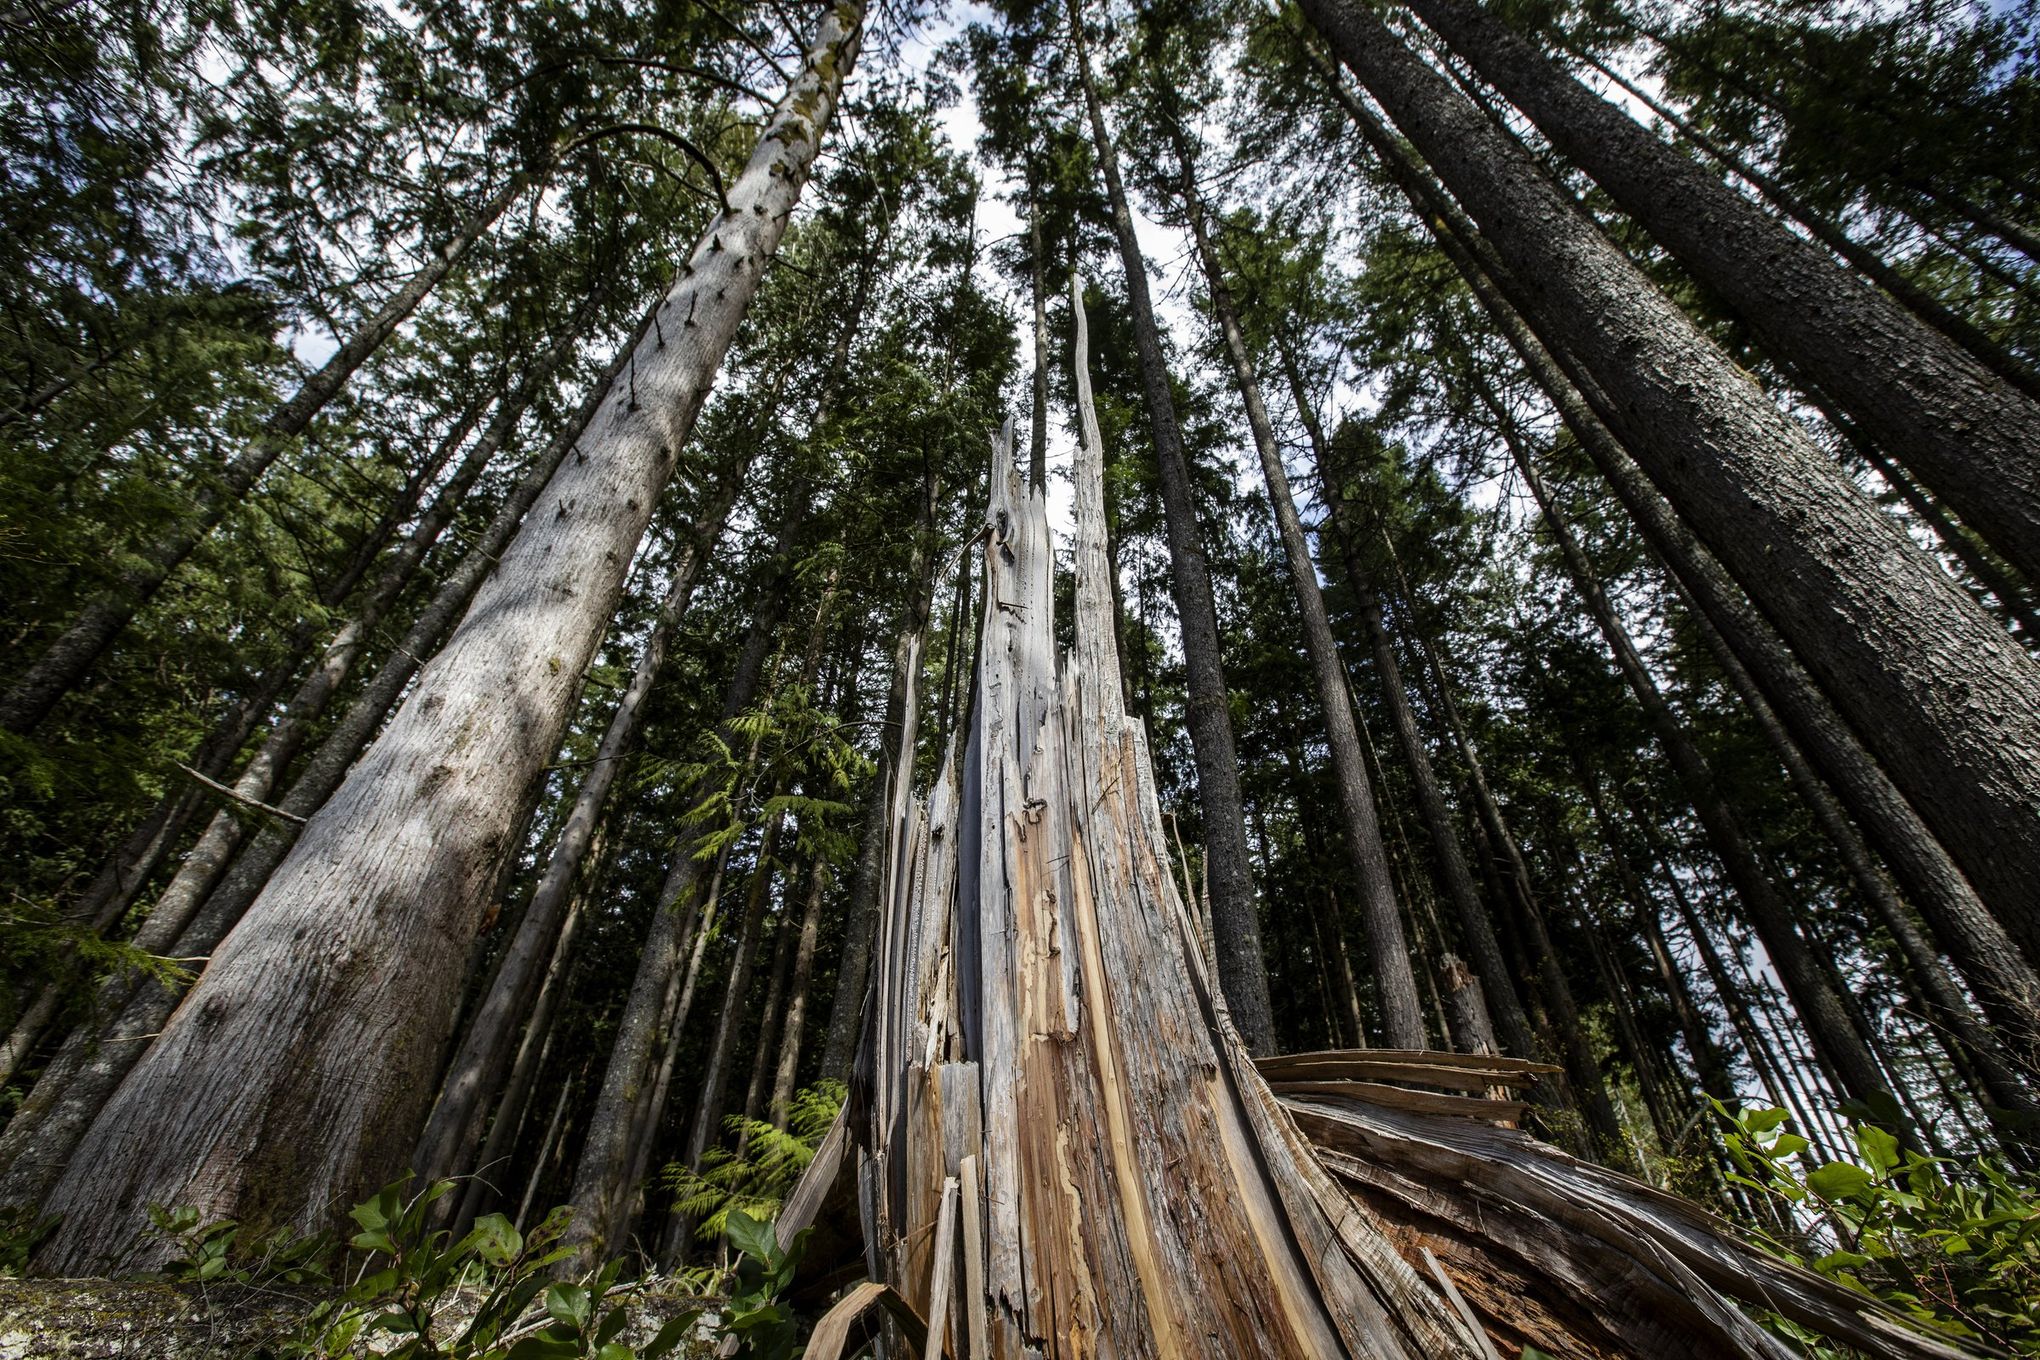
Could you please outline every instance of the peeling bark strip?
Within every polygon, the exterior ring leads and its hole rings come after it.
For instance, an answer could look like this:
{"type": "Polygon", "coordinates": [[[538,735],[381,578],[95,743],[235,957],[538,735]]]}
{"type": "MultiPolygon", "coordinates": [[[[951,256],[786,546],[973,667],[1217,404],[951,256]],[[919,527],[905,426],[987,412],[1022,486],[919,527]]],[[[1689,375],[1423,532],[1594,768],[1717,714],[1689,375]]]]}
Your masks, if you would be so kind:
{"type": "Polygon", "coordinates": [[[305,832],[151,1051],[107,1107],[50,1202],[66,1217],[37,1262],[43,1270],[77,1272],[148,1267],[162,1247],[140,1241],[147,1203],[193,1204],[204,1217],[234,1217],[255,1231],[286,1222],[308,1227],[400,1170],[424,1117],[470,942],[510,839],[522,788],[554,750],[580,676],[617,601],[630,560],[804,183],[861,38],[862,7],[842,0],[823,16],[804,68],[784,94],[753,156],[662,305],[695,321],[641,337],[634,352],[635,392],[613,385],[603,410],[558,471],[442,652],[424,670],[410,699],[305,832]]]}

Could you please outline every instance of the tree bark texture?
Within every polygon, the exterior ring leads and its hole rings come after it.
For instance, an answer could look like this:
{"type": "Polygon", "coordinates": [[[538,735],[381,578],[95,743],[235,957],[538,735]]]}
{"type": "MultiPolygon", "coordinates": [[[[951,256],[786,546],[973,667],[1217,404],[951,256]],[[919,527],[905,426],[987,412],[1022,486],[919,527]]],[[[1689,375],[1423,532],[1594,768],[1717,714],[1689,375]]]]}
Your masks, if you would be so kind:
{"type": "Polygon", "coordinates": [[[1751,323],[1762,340],[1858,416],[1868,432],[2032,582],[2040,573],[2040,405],[1914,314],[1777,220],[1583,84],[1491,12],[1470,0],[1411,0],[1411,9],[1537,125],[1559,151],[1581,167],[1701,281],[1751,323]]]}
{"type": "Polygon", "coordinates": [[[225,518],[319,411],[338,394],[355,371],[387,340],[520,193],[528,180],[517,173],[375,313],[341,343],[332,356],[271,414],[260,433],[216,474],[190,488],[195,513],[173,524],[140,550],[140,562],[124,571],[115,585],[93,598],[0,698],[0,728],[22,735],[35,729],[65,694],[71,691],[170,575],[225,518]]]}
{"type": "Polygon", "coordinates": [[[631,350],[632,383],[609,399],[395,719],[304,833],[232,936],[215,953],[203,981],[105,1111],[49,1205],[66,1216],[41,1253],[42,1269],[79,1271],[147,1264],[163,1247],[137,1241],[147,1203],[193,1204],[205,1216],[234,1216],[251,1232],[285,1222],[310,1227],[388,1178],[411,1152],[459,993],[458,974],[508,843],[523,788],[554,752],[572,695],[620,594],[630,559],[804,183],[861,37],[862,9],[845,0],[822,15],[813,45],[719,214],[658,310],[665,321],[631,350]]]}
{"type": "Polygon", "coordinates": [[[1220,977],[1235,1019],[1252,1052],[1271,1052],[1274,1035],[1254,886],[1251,878],[1235,744],[1208,561],[1201,542],[1188,463],[1159,330],[1117,154],[1091,74],[1080,0],[1070,0],[1070,30],[1095,148],[1111,206],[1138,353],[1140,373],[1154,439],[1175,600],[1187,674],[1186,717],[1195,762],[1220,977]]]}
{"type": "Polygon", "coordinates": [[[2040,916],[2029,887],[2040,878],[2040,671],[2013,640],[1930,561],[1610,243],[1524,152],[1424,65],[1363,7],[1345,0],[1305,0],[1304,9],[1484,229],[1501,268],[1500,288],[1558,360],[1579,369],[1581,392],[1658,488],[1772,621],[2031,957],[2040,954],[2040,916]]]}
{"type": "Polygon", "coordinates": [[[631,679],[617,704],[540,877],[442,1083],[411,1166],[426,1183],[464,1169],[465,1157],[479,1136],[485,1101],[500,1085],[513,1052],[516,1022],[529,1015],[584,861],[605,813],[610,793],[628,761],[640,721],[674,635],[686,613],[703,566],[720,535],[742,484],[745,466],[722,467],[678,560],[631,679]]]}

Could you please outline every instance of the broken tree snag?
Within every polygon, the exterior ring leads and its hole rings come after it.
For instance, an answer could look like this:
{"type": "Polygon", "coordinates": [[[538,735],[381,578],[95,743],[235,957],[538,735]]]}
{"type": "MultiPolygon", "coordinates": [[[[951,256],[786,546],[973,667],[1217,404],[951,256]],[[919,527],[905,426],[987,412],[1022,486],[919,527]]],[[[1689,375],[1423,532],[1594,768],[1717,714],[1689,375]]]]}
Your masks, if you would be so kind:
{"type": "Polygon", "coordinates": [[[1074,649],[1057,663],[1045,492],[1016,475],[1011,425],[992,445],[981,647],[969,720],[952,738],[925,804],[912,796],[914,693],[891,787],[869,1008],[849,1103],[778,1227],[787,1241],[853,1172],[870,1283],[832,1314],[832,1345],[854,1315],[888,1298],[933,1328],[926,1349],[977,1360],[1237,1356],[1471,1360],[1535,1345],[1559,1356],[1780,1357],[1791,1353],[1729,1301],[1752,1301],[1885,1354],[1946,1357],[1956,1353],[1904,1331],[1872,1302],[1764,1257],[1699,1210],[1498,1126],[1521,1107],[1469,1093],[1520,1089],[1554,1068],[1493,1055],[1351,1050],[1252,1060],[1227,1016],[1172,870],[1141,726],[1123,711],[1103,529],[1102,459],[1084,371],[1086,336],[1079,304],[1074,649]]]}
{"type": "Polygon", "coordinates": [[[1120,711],[1094,434],[1080,456],[1077,654],[1059,671],[1053,649],[1051,559],[1044,494],[1015,476],[1010,431],[996,441],[985,553],[984,643],[972,718],[923,809],[902,794],[894,804],[856,1143],[868,1266],[925,1317],[944,1295],[951,1348],[989,1355],[1476,1356],[1472,1333],[1439,1291],[1362,1221],[1260,1082],[1223,1011],[1171,872],[1141,731],[1120,711]],[[958,1178],[951,1232],[976,1238],[937,1252],[946,1180],[958,1178]]]}

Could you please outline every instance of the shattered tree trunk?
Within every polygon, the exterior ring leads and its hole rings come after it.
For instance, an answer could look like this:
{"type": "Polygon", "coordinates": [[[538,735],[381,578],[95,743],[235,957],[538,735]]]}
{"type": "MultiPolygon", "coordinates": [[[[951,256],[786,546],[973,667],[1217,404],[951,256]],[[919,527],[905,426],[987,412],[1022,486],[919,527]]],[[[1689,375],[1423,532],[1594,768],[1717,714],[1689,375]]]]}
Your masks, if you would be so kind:
{"type": "Polygon", "coordinates": [[[1495,1125],[1523,1108],[1478,1094],[1543,1069],[1511,1058],[1366,1050],[1252,1060],[1233,1027],[1172,874],[1144,731],[1121,707],[1098,427],[1090,411],[1079,313],[1077,390],[1084,429],[1075,467],[1075,651],[1056,659],[1047,497],[1017,474],[1012,426],[993,445],[983,636],[971,721],[951,746],[925,806],[910,794],[917,712],[910,692],[887,818],[873,992],[850,1101],[778,1219],[781,1243],[836,1204],[853,1169],[868,1274],[813,1329],[811,1360],[842,1355],[856,1318],[883,1304],[906,1353],[966,1356],[1486,1356],[1533,1345],[1562,1356],[1790,1356],[1729,1301],[1750,1301],[1876,1355],[1953,1357],[1961,1353],[1911,1331],[1874,1301],[1759,1253],[1701,1209],[1495,1125]],[[1446,1096],[1386,1084],[1399,1078],[1464,1092],[1446,1096]]]}
{"type": "Polygon", "coordinates": [[[782,1242],[810,1223],[853,1168],[868,1273],[816,1326],[810,1360],[840,1356],[854,1318],[883,1303],[909,1353],[969,1356],[1492,1356],[1531,1344],[1565,1356],[1790,1356],[1728,1301],[1747,1300],[1879,1355],[1956,1357],[1960,1352],[1911,1332],[1873,1301],[1758,1253],[1702,1210],[1493,1124],[1524,1107],[1479,1097],[1490,1084],[1520,1085],[1532,1065],[1507,1058],[1372,1050],[1251,1060],[1229,1019],[1171,871],[1143,729],[1122,708],[1106,555],[1099,437],[1079,359],[1075,653],[1056,661],[1045,494],[1016,475],[1011,430],[994,447],[981,659],[973,709],[924,805],[909,794],[916,710],[909,701],[887,825],[873,1001],[849,1103],[776,1225],[782,1242]],[[1439,1094],[1383,1084],[1401,1077],[1472,1094],[1439,1094]]]}

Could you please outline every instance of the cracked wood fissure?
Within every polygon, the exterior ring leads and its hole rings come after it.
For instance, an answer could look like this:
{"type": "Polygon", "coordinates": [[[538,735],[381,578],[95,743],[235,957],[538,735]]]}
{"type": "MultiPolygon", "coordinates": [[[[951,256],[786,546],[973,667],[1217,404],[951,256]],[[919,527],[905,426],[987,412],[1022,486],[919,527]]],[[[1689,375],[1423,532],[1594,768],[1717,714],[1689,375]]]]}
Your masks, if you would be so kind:
{"type": "Polygon", "coordinates": [[[788,88],[721,214],[687,260],[662,305],[692,324],[654,329],[631,351],[632,386],[615,385],[572,455],[564,461],[439,655],[424,668],[409,699],[301,836],[150,1051],[101,1114],[49,1204],[66,1215],[40,1257],[42,1269],[75,1271],[148,1265],[164,1248],[141,1233],[147,1203],[191,1204],[205,1217],[237,1217],[251,1232],[285,1222],[311,1226],[398,1172],[424,1117],[470,944],[510,840],[523,787],[554,750],[573,694],[614,608],[631,558],[806,179],[862,33],[862,7],[841,0],[822,15],[804,68],[788,88]]]}

